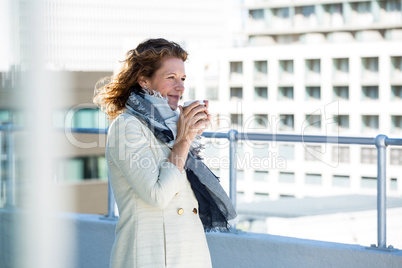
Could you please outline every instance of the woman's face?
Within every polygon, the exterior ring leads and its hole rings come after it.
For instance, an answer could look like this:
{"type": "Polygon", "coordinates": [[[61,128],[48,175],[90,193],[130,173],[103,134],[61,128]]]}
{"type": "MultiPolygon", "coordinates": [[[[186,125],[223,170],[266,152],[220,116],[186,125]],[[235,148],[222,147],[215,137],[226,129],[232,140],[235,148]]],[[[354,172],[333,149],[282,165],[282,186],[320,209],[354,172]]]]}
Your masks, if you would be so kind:
{"type": "Polygon", "coordinates": [[[153,90],[160,92],[162,96],[167,97],[169,106],[172,110],[176,110],[178,106],[179,99],[184,92],[184,83],[186,76],[185,72],[184,63],[182,59],[176,58],[168,58],[163,61],[162,65],[154,74],[150,79],[146,79],[146,85],[148,89],[153,90]]]}

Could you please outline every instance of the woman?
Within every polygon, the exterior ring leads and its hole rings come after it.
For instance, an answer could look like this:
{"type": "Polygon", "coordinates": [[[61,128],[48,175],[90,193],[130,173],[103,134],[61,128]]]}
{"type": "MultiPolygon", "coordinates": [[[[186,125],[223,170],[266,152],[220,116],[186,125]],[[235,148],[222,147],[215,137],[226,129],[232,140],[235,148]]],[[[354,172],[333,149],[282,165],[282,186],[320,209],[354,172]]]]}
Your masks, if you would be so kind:
{"type": "Polygon", "coordinates": [[[184,66],[188,53],[177,44],[161,39],[151,39],[142,43],[135,49],[128,52],[122,70],[97,92],[94,100],[110,117],[115,118],[109,128],[106,156],[110,174],[111,184],[119,210],[119,220],[116,227],[116,236],[111,256],[111,267],[211,267],[210,256],[204,230],[227,230],[229,224],[236,216],[233,206],[214,175],[201,161],[198,155],[202,146],[198,141],[209,120],[208,103],[204,106],[196,102],[184,109],[177,104],[184,91],[184,81],[186,77],[184,66]]]}

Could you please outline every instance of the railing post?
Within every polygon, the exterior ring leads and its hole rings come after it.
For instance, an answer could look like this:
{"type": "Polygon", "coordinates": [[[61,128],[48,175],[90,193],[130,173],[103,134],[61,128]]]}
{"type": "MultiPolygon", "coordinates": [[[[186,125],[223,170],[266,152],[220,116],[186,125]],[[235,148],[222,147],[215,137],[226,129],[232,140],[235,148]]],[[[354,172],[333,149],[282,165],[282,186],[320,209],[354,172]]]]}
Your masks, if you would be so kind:
{"type": "Polygon", "coordinates": [[[7,208],[11,208],[15,207],[15,190],[14,169],[14,154],[13,135],[12,124],[8,124],[5,132],[5,136],[7,152],[7,170],[6,191],[6,200],[5,207],[7,208]]]}
{"type": "Polygon", "coordinates": [[[378,243],[377,248],[386,248],[386,145],[385,141],[388,136],[382,135],[378,135],[375,140],[375,144],[377,148],[377,233],[378,243]]]}
{"type": "Polygon", "coordinates": [[[228,132],[229,146],[230,146],[229,151],[230,164],[229,169],[229,177],[230,181],[229,186],[229,195],[231,199],[235,209],[236,209],[237,205],[236,197],[237,193],[237,162],[236,158],[237,144],[237,136],[238,132],[237,131],[232,129],[228,132]]]}

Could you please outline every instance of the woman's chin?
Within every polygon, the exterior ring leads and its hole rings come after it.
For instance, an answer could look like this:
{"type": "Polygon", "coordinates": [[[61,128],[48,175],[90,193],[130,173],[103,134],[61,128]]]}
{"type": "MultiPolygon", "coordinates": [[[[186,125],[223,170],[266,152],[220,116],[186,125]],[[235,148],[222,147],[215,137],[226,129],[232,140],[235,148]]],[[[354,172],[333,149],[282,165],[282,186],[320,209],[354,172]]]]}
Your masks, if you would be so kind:
{"type": "Polygon", "coordinates": [[[178,107],[178,103],[169,103],[171,102],[168,103],[170,107],[172,110],[176,110],[178,107]]]}

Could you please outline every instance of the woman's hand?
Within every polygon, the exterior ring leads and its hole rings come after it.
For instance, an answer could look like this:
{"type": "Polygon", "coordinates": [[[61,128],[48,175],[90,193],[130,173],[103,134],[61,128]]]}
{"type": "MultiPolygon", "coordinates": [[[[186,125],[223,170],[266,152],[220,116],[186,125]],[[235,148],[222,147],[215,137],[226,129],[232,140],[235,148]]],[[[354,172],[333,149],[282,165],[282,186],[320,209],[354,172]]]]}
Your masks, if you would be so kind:
{"type": "Polygon", "coordinates": [[[210,120],[210,116],[208,110],[209,102],[204,100],[205,106],[199,104],[199,101],[197,101],[184,108],[181,106],[179,106],[180,111],[180,115],[177,126],[177,135],[176,142],[185,141],[191,143],[195,138],[196,134],[201,135],[204,131],[208,124],[210,120]]]}

